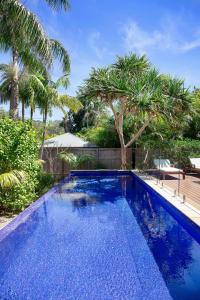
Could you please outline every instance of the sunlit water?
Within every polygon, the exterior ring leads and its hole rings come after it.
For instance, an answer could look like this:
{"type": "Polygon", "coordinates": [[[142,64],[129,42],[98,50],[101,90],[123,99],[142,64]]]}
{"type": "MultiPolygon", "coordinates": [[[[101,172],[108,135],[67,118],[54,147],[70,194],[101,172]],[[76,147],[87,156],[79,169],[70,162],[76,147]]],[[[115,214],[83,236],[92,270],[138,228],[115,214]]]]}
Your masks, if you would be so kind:
{"type": "Polygon", "coordinates": [[[61,185],[58,190],[47,199],[25,222],[21,224],[0,243],[0,299],[57,299],[123,299],[165,299],[170,299],[168,288],[173,299],[200,299],[200,245],[168,212],[163,206],[163,201],[150,190],[143,185],[133,176],[104,176],[75,177],[61,185]]]}

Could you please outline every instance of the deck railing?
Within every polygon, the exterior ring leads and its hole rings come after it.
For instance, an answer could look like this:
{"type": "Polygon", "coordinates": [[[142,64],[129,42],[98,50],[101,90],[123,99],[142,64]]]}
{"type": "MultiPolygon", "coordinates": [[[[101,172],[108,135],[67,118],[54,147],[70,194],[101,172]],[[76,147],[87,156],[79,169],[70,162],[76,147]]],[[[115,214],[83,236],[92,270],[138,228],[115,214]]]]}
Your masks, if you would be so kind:
{"type": "Polygon", "coordinates": [[[135,152],[135,167],[138,171],[146,180],[150,180],[161,189],[163,189],[177,200],[190,206],[190,205],[200,210],[200,166],[199,169],[190,163],[190,158],[200,158],[200,149],[194,149],[184,150],[178,151],[174,149],[169,149],[165,150],[159,148],[155,149],[137,149],[135,152]],[[170,161],[171,167],[178,169],[178,170],[172,169],[164,172],[162,162],[167,159],[170,161]],[[158,164],[156,166],[153,160],[157,160],[158,164]]]}

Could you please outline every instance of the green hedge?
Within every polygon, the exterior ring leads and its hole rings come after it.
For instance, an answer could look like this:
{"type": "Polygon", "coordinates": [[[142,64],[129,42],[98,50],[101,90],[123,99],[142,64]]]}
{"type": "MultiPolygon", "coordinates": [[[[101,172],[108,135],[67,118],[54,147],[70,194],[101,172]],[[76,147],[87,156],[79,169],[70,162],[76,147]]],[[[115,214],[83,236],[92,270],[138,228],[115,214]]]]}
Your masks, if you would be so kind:
{"type": "Polygon", "coordinates": [[[0,120],[0,175],[10,171],[15,170],[24,171],[26,174],[26,178],[19,183],[7,188],[0,187],[0,209],[8,211],[19,211],[23,209],[36,198],[36,189],[39,185],[38,175],[41,171],[38,159],[38,152],[39,146],[37,142],[37,137],[36,132],[28,122],[14,121],[8,118],[4,118],[0,120]]]}

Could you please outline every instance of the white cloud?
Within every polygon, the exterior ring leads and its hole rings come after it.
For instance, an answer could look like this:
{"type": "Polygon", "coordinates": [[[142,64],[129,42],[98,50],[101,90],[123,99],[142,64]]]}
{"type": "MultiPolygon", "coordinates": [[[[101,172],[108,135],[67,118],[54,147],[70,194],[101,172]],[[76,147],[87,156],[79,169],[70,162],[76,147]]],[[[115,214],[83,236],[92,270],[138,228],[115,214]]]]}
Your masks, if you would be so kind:
{"type": "Polygon", "coordinates": [[[96,31],[93,31],[88,37],[88,43],[90,47],[97,57],[98,59],[102,59],[105,55],[107,55],[111,54],[107,47],[105,45],[101,38],[101,36],[100,32],[96,31]]]}
{"type": "Polygon", "coordinates": [[[172,51],[170,52],[181,53],[187,52],[193,49],[200,47],[200,33],[196,34],[193,38],[189,40],[185,40],[184,37],[185,34],[184,31],[179,29],[178,24],[172,22],[172,20],[168,20],[165,24],[165,26],[161,26],[159,30],[149,31],[142,28],[138,23],[134,21],[130,21],[124,26],[123,30],[123,34],[125,46],[126,50],[131,51],[135,51],[139,54],[144,54],[151,50],[172,51]]]}

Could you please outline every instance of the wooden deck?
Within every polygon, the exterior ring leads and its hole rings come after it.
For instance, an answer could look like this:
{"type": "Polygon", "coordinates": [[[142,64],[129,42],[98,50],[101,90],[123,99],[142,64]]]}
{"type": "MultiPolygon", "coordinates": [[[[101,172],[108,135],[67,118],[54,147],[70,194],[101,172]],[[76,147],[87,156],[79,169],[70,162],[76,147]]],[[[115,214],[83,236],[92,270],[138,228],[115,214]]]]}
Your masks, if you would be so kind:
{"type": "Polygon", "coordinates": [[[182,198],[184,194],[185,196],[185,201],[189,203],[195,207],[196,208],[200,210],[200,175],[192,174],[188,174],[190,175],[186,175],[185,180],[182,179],[182,175],[180,180],[178,179],[178,175],[168,176],[167,175],[165,180],[161,180],[161,184],[163,182],[164,187],[168,187],[172,192],[176,190],[178,194],[178,189],[180,194],[182,198]],[[178,186],[179,183],[179,188],[178,186]]]}

